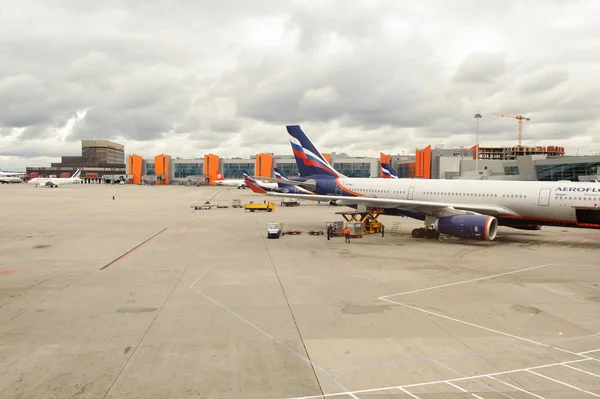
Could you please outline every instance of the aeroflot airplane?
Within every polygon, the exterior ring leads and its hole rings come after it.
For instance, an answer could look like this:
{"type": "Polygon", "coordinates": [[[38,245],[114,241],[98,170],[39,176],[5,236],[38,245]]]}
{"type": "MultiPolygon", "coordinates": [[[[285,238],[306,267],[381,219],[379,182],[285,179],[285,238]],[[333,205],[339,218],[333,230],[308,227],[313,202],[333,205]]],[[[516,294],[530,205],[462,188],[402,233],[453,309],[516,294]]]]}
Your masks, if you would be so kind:
{"type": "Polygon", "coordinates": [[[383,176],[383,178],[390,178],[397,179],[399,178],[396,171],[393,168],[390,163],[381,163],[381,169],[383,176]]]}
{"type": "Polygon", "coordinates": [[[81,183],[82,180],[79,177],[82,171],[78,169],[71,177],[67,178],[34,178],[28,181],[29,184],[35,184],[36,187],[41,186],[51,188],[57,187],[64,184],[72,184],[81,183]]]}
{"type": "MultiPolygon", "coordinates": [[[[412,230],[413,237],[438,238],[441,233],[466,239],[491,241],[496,238],[498,225],[527,230],[536,230],[543,225],[600,229],[600,183],[590,183],[521,181],[401,179],[371,179],[346,177],[335,170],[315,147],[298,125],[286,126],[301,175],[308,176],[301,184],[316,194],[304,194],[301,198],[319,201],[330,200],[338,204],[352,207],[363,206],[382,209],[384,214],[410,217],[424,221],[424,227],[412,230]]],[[[293,194],[270,192],[265,195],[285,197],[293,194]]]]}
{"type": "Polygon", "coordinates": [[[263,194],[267,192],[276,192],[300,194],[314,194],[314,193],[299,186],[293,184],[295,181],[290,181],[288,177],[284,174],[282,170],[278,168],[274,168],[276,183],[268,182],[260,182],[248,174],[244,171],[245,184],[255,193],[263,194]]]}

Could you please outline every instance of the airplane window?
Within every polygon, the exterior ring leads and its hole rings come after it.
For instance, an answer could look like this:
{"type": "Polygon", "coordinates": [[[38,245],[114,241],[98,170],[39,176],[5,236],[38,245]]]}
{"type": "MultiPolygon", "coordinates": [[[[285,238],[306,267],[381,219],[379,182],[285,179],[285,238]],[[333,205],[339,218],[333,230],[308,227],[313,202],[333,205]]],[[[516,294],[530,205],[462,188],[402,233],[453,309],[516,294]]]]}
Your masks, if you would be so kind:
{"type": "Polygon", "coordinates": [[[524,195],[524,198],[527,198],[527,195],[524,195]]]}

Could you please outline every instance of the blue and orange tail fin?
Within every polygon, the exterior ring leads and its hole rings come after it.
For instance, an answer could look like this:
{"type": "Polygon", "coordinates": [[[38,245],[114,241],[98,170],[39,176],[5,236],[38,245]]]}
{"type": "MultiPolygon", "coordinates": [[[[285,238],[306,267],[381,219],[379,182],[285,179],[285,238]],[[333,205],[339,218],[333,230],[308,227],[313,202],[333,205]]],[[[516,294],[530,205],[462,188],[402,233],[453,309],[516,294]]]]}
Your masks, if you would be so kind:
{"type": "Polygon", "coordinates": [[[334,169],[318,150],[302,130],[299,125],[288,125],[286,128],[291,137],[290,141],[299,170],[301,176],[305,177],[318,175],[338,178],[339,177],[346,177],[334,169]]]}
{"type": "Polygon", "coordinates": [[[396,172],[391,165],[392,164],[386,163],[381,163],[381,173],[383,178],[390,178],[397,179],[399,178],[396,172]]]}
{"type": "Polygon", "coordinates": [[[283,180],[281,181],[289,180],[289,177],[279,168],[274,168],[274,173],[276,180],[283,180]]]}
{"type": "Polygon", "coordinates": [[[256,193],[263,194],[267,192],[266,190],[259,186],[258,182],[244,171],[243,173],[246,186],[256,193]]]}

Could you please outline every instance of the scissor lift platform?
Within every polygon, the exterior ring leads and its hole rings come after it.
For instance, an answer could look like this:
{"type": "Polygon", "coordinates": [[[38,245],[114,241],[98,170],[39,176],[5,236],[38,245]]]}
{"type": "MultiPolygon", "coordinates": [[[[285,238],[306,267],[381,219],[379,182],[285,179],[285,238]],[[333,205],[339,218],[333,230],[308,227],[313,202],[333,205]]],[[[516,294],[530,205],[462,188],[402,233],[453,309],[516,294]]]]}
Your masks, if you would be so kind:
{"type": "Polygon", "coordinates": [[[372,209],[369,211],[349,211],[335,212],[338,214],[342,215],[347,222],[363,222],[363,234],[367,234],[380,233],[382,229],[382,223],[377,220],[380,214],[383,213],[383,209],[372,209]]]}

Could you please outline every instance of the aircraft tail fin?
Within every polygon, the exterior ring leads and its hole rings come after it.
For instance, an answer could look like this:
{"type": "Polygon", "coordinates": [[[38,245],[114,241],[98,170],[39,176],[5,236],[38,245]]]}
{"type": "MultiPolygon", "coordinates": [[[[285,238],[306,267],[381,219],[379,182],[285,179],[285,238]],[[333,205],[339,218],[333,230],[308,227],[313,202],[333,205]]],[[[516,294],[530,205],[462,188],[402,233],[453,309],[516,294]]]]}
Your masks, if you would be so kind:
{"type": "Polygon", "coordinates": [[[79,169],[77,169],[75,173],[70,177],[74,179],[75,179],[79,178],[81,174],[81,170],[79,169]]]}
{"type": "Polygon", "coordinates": [[[274,168],[274,172],[276,180],[280,180],[284,181],[289,180],[288,176],[279,168],[274,168]]]}
{"type": "Polygon", "coordinates": [[[381,170],[383,178],[390,178],[397,179],[399,178],[396,171],[393,168],[390,163],[381,163],[381,170]]]}
{"type": "Polygon", "coordinates": [[[345,176],[336,171],[314,145],[305,133],[304,133],[299,125],[289,125],[285,127],[291,137],[290,141],[299,170],[301,176],[306,177],[316,175],[323,175],[337,178],[345,176]]]}
{"type": "Polygon", "coordinates": [[[260,187],[258,183],[255,179],[250,176],[244,171],[243,173],[244,175],[244,180],[247,187],[251,189],[254,193],[263,194],[267,192],[267,191],[260,187]]]}
{"type": "Polygon", "coordinates": [[[217,169],[216,175],[217,181],[221,181],[224,180],[224,179],[220,172],[217,169]]]}

